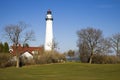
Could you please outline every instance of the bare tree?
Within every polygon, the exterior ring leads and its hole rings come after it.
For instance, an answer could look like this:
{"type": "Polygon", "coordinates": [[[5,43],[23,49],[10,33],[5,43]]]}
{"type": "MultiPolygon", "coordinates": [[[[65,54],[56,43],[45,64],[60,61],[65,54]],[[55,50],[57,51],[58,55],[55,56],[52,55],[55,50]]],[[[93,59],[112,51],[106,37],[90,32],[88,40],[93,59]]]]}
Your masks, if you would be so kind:
{"type": "Polygon", "coordinates": [[[28,41],[31,40],[32,40],[34,33],[32,31],[28,32],[25,31],[27,26],[28,25],[23,22],[19,22],[18,24],[14,24],[6,26],[5,27],[4,29],[8,39],[10,39],[10,40],[14,45],[16,49],[15,53],[16,55],[17,61],[16,62],[16,66],[18,69],[19,65],[19,59],[20,53],[18,49],[18,45],[22,42],[25,42],[23,44],[28,41]],[[23,35],[24,35],[24,36],[23,37],[23,35]]]}
{"type": "Polygon", "coordinates": [[[107,54],[112,53],[111,46],[109,39],[105,38],[102,38],[98,46],[97,45],[96,53],[99,53],[101,55],[109,55],[107,54]]]}
{"type": "Polygon", "coordinates": [[[58,43],[54,38],[52,41],[52,49],[53,51],[58,48],[58,43]]]}
{"type": "Polygon", "coordinates": [[[81,30],[77,32],[78,38],[78,47],[80,48],[81,43],[85,42],[88,47],[90,54],[90,56],[89,63],[93,62],[92,61],[93,56],[96,51],[96,46],[97,48],[98,44],[100,41],[102,37],[102,31],[98,29],[91,28],[87,28],[85,29],[81,29],[81,30]]]}
{"type": "Polygon", "coordinates": [[[110,40],[112,47],[114,50],[116,54],[116,56],[119,56],[120,58],[120,33],[116,33],[118,34],[114,34],[110,39],[110,40]]]}
{"type": "Polygon", "coordinates": [[[86,42],[82,42],[78,44],[80,56],[80,61],[86,63],[88,62],[90,54],[90,50],[86,42]]]}
{"type": "Polygon", "coordinates": [[[54,53],[54,52],[58,47],[58,43],[54,40],[56,39],[52,39],[52,43],[47,44],[51,49],[52,53],[54,53]]]}

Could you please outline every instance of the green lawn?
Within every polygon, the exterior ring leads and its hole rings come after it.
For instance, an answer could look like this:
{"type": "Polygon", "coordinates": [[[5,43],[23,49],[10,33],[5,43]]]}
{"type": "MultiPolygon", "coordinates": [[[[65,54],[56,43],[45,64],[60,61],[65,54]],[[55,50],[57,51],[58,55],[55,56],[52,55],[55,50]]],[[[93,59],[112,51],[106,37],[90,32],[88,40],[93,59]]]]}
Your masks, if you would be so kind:
{"type": "Polygon", "coordinates": [[[53,64],[39,65],[29,66],[25,66],[21,68],[16,69],[18,68],[12,67],[8,68],[0,69],[0,80],[120,80],[120,64],[90,64],[74,63],[66,63],[64,64],[53,64]]]}

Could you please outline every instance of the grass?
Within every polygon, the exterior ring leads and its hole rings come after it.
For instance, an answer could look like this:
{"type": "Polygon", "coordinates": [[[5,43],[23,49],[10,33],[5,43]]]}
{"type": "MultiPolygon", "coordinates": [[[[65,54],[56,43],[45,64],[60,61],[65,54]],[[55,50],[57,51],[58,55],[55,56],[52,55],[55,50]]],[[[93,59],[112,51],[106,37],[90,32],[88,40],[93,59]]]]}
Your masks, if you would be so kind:
{"type": "Polygon", "coordinates": [[[0,80],[120,80],[120,64],[90,64],[74,63],[66,63],[64,64],[51,64],[41,65],[25,66],[21,68],[9,67],[11,68],[0,69],[0,80]]]}

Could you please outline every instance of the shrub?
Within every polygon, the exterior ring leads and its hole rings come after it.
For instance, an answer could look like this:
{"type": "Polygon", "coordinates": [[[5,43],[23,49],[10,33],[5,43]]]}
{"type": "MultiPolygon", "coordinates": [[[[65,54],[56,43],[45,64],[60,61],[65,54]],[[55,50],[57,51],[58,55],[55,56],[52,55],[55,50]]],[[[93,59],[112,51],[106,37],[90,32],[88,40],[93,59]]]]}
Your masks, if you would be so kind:
{"type": "Polygon", "coordinates": [[[109,55],[103,55],[97,54],[93,56],[93,60],[92,63],[101,64],[115,64],[120,62],[120,60],[117,56],[109,55]]]}
{"type": "Polygon", "coordinates": [[[57,52],[45,52],[42,54],[38,55],[34,55],[34,59],[36,64],[42,64],[55,63],[61,62],[66,60],[65,55],[61,54],[57,52]]]}
{"type": "Polygon", "coordinates": [[[0,53],[0,67],[2,68],[12,66],[16,65],[14,64],[16,63],[10,60],[12,56],[8,53],[0,53]]]}

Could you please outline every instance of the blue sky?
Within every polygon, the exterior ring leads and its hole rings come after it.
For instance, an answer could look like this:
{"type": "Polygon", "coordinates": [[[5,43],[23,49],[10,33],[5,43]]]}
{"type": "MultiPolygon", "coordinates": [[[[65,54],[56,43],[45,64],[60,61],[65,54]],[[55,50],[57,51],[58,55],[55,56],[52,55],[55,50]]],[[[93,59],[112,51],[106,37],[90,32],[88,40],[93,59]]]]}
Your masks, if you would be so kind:
{"type": "MultiPolygon", "coordinates": [[[[19,21],[23,21],[28,24],[30,24],[30,28],[35,32],[35,39],[36,41],[28,43],[32,46],[39,46],[44,44],[45,36],[45,21],[46,13],[48,9],[51,9],[53,16],[54,21],[53,23],[54,35],[55,39],[58,43],[59,51],[63,51],[62,52],[66,51],[70,49],[75,50],[77,50],[76,43],[78,38],[77,37],[76,31],[87,27],[91,27],[95,28],[100,29],[102,30],[105,37],[108,37],[115,33],[120,32],[120,0],[0,0],[0,33],[4,32],[3,31],[3,27],[6,25],[11,24],[15,24],[19,22],[19,21]]],[[[5,41],[4,39],[0,38],[0,41],[5,41]]]]}

